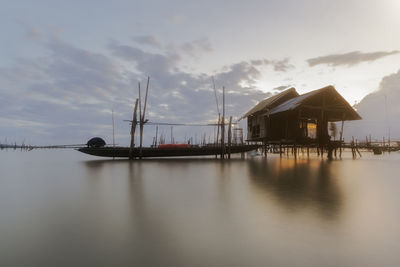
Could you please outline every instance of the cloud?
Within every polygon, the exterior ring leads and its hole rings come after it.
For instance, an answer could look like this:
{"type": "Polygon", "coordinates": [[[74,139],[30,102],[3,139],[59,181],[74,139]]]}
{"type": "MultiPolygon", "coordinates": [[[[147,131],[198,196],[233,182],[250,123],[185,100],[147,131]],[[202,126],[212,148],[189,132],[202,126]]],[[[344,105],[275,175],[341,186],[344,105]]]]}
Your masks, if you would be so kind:
{"type": "Polygon", "coordinates": [[[268,66],[272,66],[273,70],[277,72],[286,72],[294,68],[294,65],[291,64],[289,58],[284,58],[286,59],[278,60],[273,60],[263,59],[251,60],[250,63],[254,66],[260,66],[264,65],[268,66]]]}
{"type": "Polygon", "coordinates": [[[184,43],[181,47],[182,51],[191,56],[196,56],[196,53],[199,52],[209,52],[213,51],[213,49],[209,39],[205,38],[200,38],[202,39],[192,40],[194,41],[184,43]]]}
{"type": "Polygon", "coordinates": [[[290,85],[282,85],[284,86],[279,86],[272,89],[275,91],[282,91],[290,87],[290,85]]]}
{"type": "Polygon", "coordinates": [[[32,26],[27,29],[27,38],[31,40],[36,41],[42,40],[43,36],[42,32],[41,31],[38,27],[34,27],[32,26]]]}
{"type": "Polygon", "coordinates": [[[400,101],[400,70],[396,73],[394,73],[383,78],[379,86],[378,90],[365,96],[355,107],[360,115],[362,116],[363,120],[354,122],[348,122],[344,132],[348,139],[346,140],[350,140],[351,136],[355,136],[361,140],[365,140],[365,137],[371,135],[373,139],[382,140],[383,137],[388,138],[390,128],[392,140],[400,138],[400,126],[397,119],[400,117],[400,107],[398,104],[400,101]]]}
{"type": "MultiPolygon", "coordinates": [[[[49,40],[42,43],[47,52],[42,58],[16,60],[13,67],[0,68],[0,97],[1,101],[0,112],[3,122],[17,122],[0,124],[1,141],[6,137],[18,141],[27,138],[27,142],[36,144],[79,143],[85,142],[94,135],[105,137],[106,141],[110,141],[111,127],[111,116],[109,112],[114,107],[117,133],[117,143],[123,145],[129,143],[129,125],[122,120],[132,118],[133,105],[137,94],[137,81],[145,83],[147,75],[151,75],[147,114],[150,121],[179,122],[209,122],[217,120],[217,113],[212,85],[211,74],[185,72],[179,67],[185,57],[174,50],[150,52],[136,46],[113,42],[107,46],[108,51],[99,53],[76,47],[61,40],[49,40]]],[[[250,62],[242,61],[224,67],[214,73],[220,104],[222,86],[226,86],[226,114],[238,117],[250,108],[255,103],[271,95],[260,90],[255,85],[261,74],[260,70],[250,62]]],[[[184,136],[195,136],[199,133],[212,134],[213,128],[195,129],[175,127],[174,134],[178,140],[183,141],[184,136]]],[[[152,137],[152,129],[149,125],[146,129],[145,143],[150,144],[152,137]]],[[[197,49],[208,50],[207,46],[196,42],[197,49]]],[[[170,129],[160,127],[160,132],[169,133],[170,129]]]]}
{"type": "Polygon", "coordinates": [[[384,51],[373,52],[367,53],[363,53],[359,51],[355,51],[343,54],[334,54],[313,58],[308,59],[307,61],[310,67],[318,65],[325,64],[331,66],[339,66],[344,65],[351,66],[359,64],[363,62],[371,62],[379,59],[384,57],[400,53],[400,51],[395,50],[390,52],[384,51]]]}
{"type": "Polygon", "coordinates": [[[132,40],[137,43],[140,44],[146,45],[158,48],[162,47],[161,46],[161,45],[157,39],[153,36],[149,35],[140,35],[132,37],[132,40]]]}
{"type": "Polygon", "coordinates": [[[182,23],[185,19],[186,17],[184,15],[180,14],[176,14],[172,16],[167,19],[167,21],[171,23],[172,24],[178,24],[182,23]]]}

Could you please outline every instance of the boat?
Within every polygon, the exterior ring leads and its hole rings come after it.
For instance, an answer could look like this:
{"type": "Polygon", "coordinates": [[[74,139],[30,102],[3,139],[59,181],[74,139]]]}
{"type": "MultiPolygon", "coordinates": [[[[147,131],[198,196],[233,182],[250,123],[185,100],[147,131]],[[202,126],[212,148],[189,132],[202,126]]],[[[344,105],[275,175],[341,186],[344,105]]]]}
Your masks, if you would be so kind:
{"type": "MultiPolygon", "coordinates": [[[[232,122],[232,115],[230,118],[228,126],[228,145],[225,145],[225,114],[225,90],[223,87],[223,105],[222,120],[218,115],[218,124],[203,124],[181,123],[159,123],[151,122],[147,119],[145,119],[145,115],[148,92],[150,78],[148,76],[143,111],[141,107],[141,95],[140,82],[138,83],[139,95],[135,103],[133,115],[133,120],[126,120],[131,123],[131,143],[130,147],[121,147],[115,146],[114,133],[114,117],[112,117],[113,139],[113,146],[106,146],[106,142],[101,137],[94,137],[87,142],[86,146],[77,148],[76,150],[86,154],[103,157],[124,158],[149,158],[172,157],[207,156],[214,156],[221,155],[223,158],[225,154],[229,154],[243,153],[255,150],[262,146],[257,144],[244,144],[242,139],[241,144],[232,144],[231,141],[232,136],[231,132],[232,122]],[[221,143],[211,144],[201,146],[188,143],[178,143],[164,144],[160,139],[160,143],[157,147],[157,137],[158,125],[194,126],[211,126],[221,128],[221,143]],[[150,147],[142,147],[143,133],[143,127],[150,124],[157,126],[156,131],[156,135],[154,145],[150,147]],[[139,139],[140,137],[139,147],[135,147],[135,133],[137,125],[139,125],[139,139]],[[139,107],[139,117],[136,112],[139,107]]],[[[216,97],[218,112],[219,114],[218,101],[216,97]]],[[[171,141],[172,139],[172,128],[171,129],[171,141]]],[[[219,130],[216,139],[218,140],[219,130]]],[[[215,96],[216,92],[214,87],[215,96]]]]}
{"type": "Polygon", "coordinates": [[[373,153],[376,155],[381,155],[382,153],[382,148],[380,147],[375,146],[377,147],[373,147],[373,153]]]}
{"type": "MultiPolygon", "coordinates": [[[[222,151],[222,147],[215,145],[208,146],[175,146],[153,147],[142,147],[141,149],[137,147],[133,148],[132,156],[138,158],[140,157],[145,158],[174,157],[204,156],[209,156],[220,155],[222,151]]],[[[91,147],[86,147],[78,148],[77,150],[83,153],[95,156],[106,157],[129,158],[130,147],[91,147]]],[[[231,154],[242,153],[254,150],[260,147],[260,145],[250,145],[245,144],[241,145],[231,145],[230,149],[227,147],[225,147],[225,154],[228,154],[229,149],[231,154]]]]}

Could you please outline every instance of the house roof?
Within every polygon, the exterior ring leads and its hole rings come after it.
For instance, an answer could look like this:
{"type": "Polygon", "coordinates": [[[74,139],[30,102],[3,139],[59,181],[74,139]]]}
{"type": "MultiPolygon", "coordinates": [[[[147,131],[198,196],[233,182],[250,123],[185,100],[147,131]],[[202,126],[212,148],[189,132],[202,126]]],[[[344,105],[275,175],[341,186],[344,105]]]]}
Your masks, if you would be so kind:
{"type": "Polygon", "coordinates": [[[292,98],[277,106],[267,112],[266,115],[270,115],[279,113],[295,109],[306,102],[306,101],[315,96],[324,92],[329,91],[339,98],[340,101],[344,108],[343,109],[348,113],[346,117],[348,121],[349,120],[358,120],[362,118],[359,115],[350,105],[336,90],[333,86],[328,86],[323,88],[315,90],[305,94],[292,98]]]}
{"type": "Polygon", "coordinates": [[[294,87],[287,89],[275,95],[265,99],[259,102],[257,105],[252,108],[239,119],[241,119],[245,118],[256,113],[264,110],[265,109],[266,109],[275,103],[280,99],[290,93],[294,93],[298,96],[299,95],[295,89],[294,87]]]}

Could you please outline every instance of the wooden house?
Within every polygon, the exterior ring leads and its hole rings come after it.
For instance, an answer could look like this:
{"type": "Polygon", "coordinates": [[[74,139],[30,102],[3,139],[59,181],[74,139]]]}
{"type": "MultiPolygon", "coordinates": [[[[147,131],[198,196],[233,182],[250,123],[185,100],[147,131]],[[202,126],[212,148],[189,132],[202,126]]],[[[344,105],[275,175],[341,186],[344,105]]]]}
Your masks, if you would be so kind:
{"type": "Polygon", "coordinates": [[[336,90],[333,86],[329,86],[300,95],[299,95],[293,87],[262,101],[241,117],[247,118],[248,128],[247,141],[255,142],[274,143],[303,144],[315,144],[324,145],[328,143],[330,139],[328,128],[328,122],[333,122],[353,120],[361,120],[360,116],[336,90]]]}

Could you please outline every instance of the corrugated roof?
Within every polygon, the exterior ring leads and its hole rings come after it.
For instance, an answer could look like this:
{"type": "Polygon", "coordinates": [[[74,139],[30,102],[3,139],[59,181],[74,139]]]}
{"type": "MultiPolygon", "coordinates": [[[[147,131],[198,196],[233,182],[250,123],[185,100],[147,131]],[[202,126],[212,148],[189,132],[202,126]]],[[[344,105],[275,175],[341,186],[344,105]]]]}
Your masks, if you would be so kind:
{"type": "Polygon", "coordinates": [[[362,118],[359,115],[348,103],[336,90],[333,86],[328,86],[323,88],[315,90],[305,94],[301,95],[298,96],[288,100],[272,109],[266,113],[266,115],[270,115],[295,109],[311,97],[312,97],[326,90],[331,90],[337,94],[341,99],[346,108],[350,111],[351,116],[350,116],[352,120],[357,120],[362,118]]]}
{"type": "Polygon", "coordinates": [[[274,114],[279,113],[285,111],[292,110],[296,108],[307,99],[319,93],[322,90],[327,88],[321,88],[302,95],[300,95],[294,98],[288,100],[276,107],[268,112],[268,114],[274,114]]]}
{"type": "Polygon", "coordinates": [[[245,118],[253,114],[263,110],[267,108],[281,98],[289,93],[295,92],[298,96],[298,94],[295,89],[293,87],[286,90],[285,90],[280,93],[268,98],[261,101],[255,106],[242,116],[241,119],[245,118]]]}

